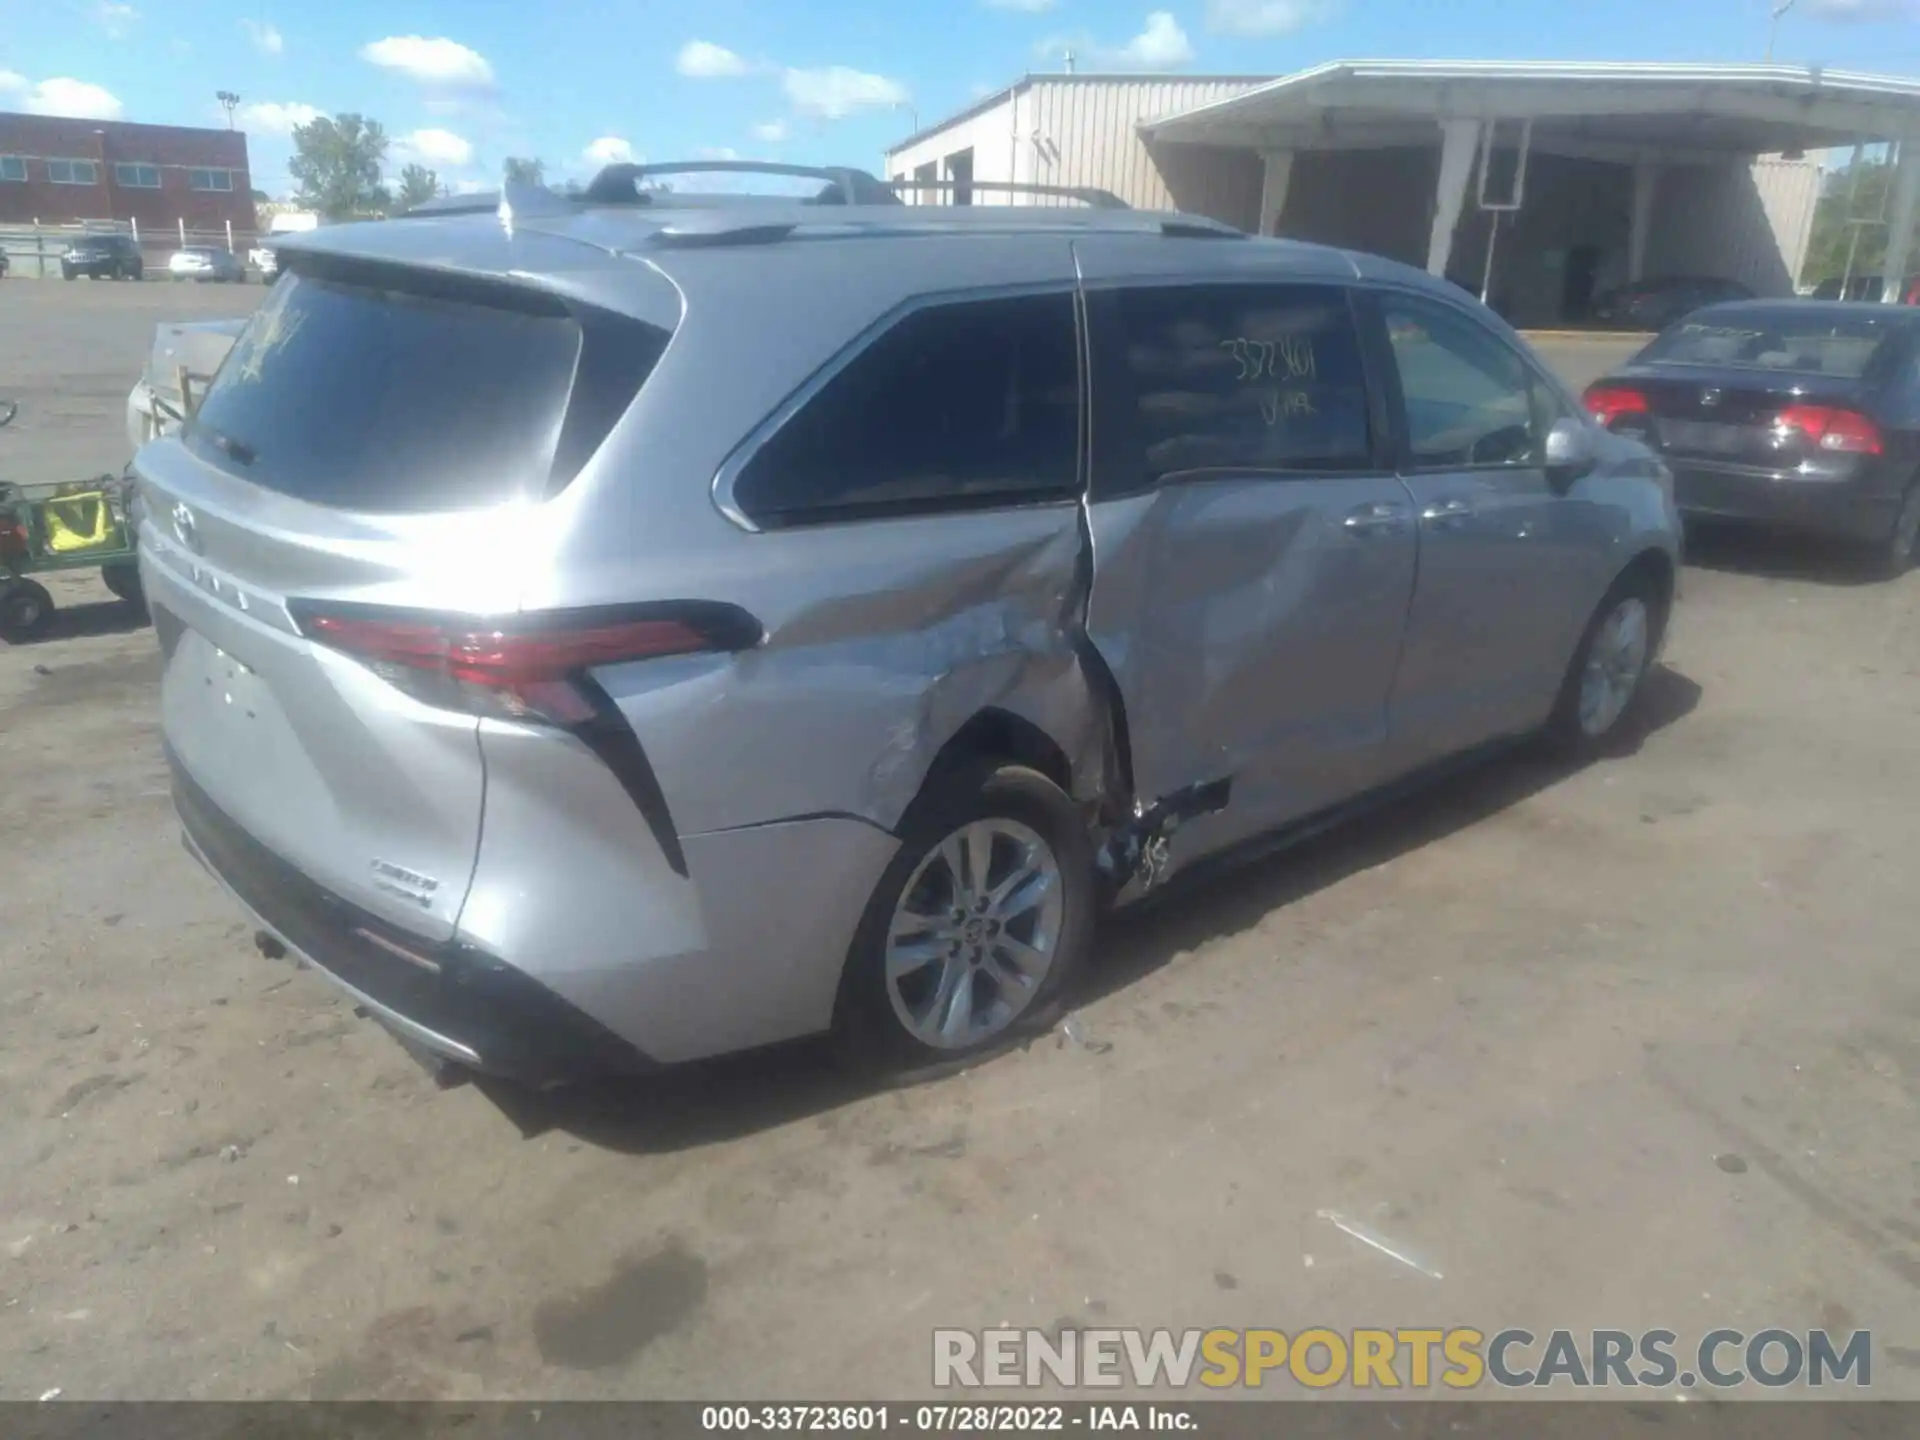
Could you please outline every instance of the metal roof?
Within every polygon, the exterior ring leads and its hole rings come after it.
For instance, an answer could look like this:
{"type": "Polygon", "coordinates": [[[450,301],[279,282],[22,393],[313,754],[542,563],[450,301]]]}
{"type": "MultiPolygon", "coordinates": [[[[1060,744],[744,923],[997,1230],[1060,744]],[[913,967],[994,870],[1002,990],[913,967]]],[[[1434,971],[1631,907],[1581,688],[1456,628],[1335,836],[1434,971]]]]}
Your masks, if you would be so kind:
{"type": "Polygon", "coordinates": [[[1266,74],[1120,73],[1083,72],[1039,74],[1030,72],[1011,84],[982,96],[961,109],[920,128],[901,140],[888,145],[886,153],[890,158],[949,128],[974,118],[1038,84],[1165,84],[1170,82],[1263,84],[1273,78],[1266,74]]]}
{"type": "Polygon", "coordinates": [[[1267,82],[1238,95],[1140,124],[1142,134],[1159,141],[1283,147],[1404,143],[1395,134],[1430,137],[1432,122],[1444,119],[1535,119],[1535,143],[1616,143],[1674,152],[1755,153],[1832,147],[1866,141],[1920,137],[1920,79],[1772,64],[1338,60],[1267,82]]]}

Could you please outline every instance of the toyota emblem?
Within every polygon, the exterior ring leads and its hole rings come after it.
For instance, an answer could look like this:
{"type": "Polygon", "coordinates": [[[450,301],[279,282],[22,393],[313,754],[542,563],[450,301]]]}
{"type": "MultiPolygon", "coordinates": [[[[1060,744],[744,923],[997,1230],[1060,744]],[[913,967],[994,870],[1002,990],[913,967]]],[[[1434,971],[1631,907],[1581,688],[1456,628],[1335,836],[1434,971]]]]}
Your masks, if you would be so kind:
{"type": "Polygon", "coordinates": [[[196,555],[203,553],[194,514],[190,507],[183,502],[178,502],[172,508],[171,521],[174,534],[181,544],[196,555]]]}

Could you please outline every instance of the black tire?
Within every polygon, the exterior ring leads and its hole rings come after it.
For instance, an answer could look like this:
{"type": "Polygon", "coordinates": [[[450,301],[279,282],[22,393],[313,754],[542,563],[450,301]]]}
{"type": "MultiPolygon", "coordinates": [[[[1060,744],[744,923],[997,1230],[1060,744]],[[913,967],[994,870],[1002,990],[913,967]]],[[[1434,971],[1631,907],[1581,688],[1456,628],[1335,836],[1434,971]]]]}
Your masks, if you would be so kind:
{"type": "Polygon", "coordinates": [[[1646,677],[1668,620],[1669,601],[1664,588],[1647,568],[1635,565],[1619,577],[1596,608],[1578,642],[1543,737],[1550,751],[1568,759],[1588,759],[1607,752],[1618,740],[1644,697],[1646,677]],[[1615,614],[1632,601],[1642,607],[1646,640],[1626,702],[1602,724],[1595,726],[1582,716],[1582,693],[1588,667],[1602,634],[1615,614]]]}
{"type": "Polygon", "coordinates": [[[64,280],[68,282],[73,282],[76,278],[76,272],[72,270],[63,267],[62,275],[64,280]]]}
{"type": "Polygon", "coordinates": [[[107,589],[119,599],[144,611],[144,595],[137,562],[120,562],[102,567],[101,578],[107,589]]]}
{"type": "Polygon", "coordinates": [[[12,642],[29,640],[43,633],[51,622],[55,607],[51,596],[44,587],[30,580],[11,582],[0,596],[0,636],[12,642]]]}
{"type": "Polygon", "coordinates": [[[1896,579],[1913,568],[1920,548],[1920,482],[1908,488],[1886,539],[1876,547],[1875,557],[1876,567],[1884,579],[1896,579]]]}
{"type": "Polygon", "coordinates": [[[834,1039],[838,1057],[856,1071],[917,1080],[951,1072],[1051,1026],[1089,957],[1094,927],[1096,882],[1092,844],[1083,820],[1068,795],[1036,770],[996,760],[984,760],[932,780],[900,827],[901,848],[877,884],[850,947],[836,1008],[834,1039]],[[896,909],[919,868],[947,838],[972,821],[1010,820],[1036,833],[1051,851],[1061,877],[1062,901],[1059,934],[1046,972],[1010,1023],[979,1040],[950,1047],[932,1045],[912,1033],[896,1011],[886,974],[886,942],[896,909]]]}

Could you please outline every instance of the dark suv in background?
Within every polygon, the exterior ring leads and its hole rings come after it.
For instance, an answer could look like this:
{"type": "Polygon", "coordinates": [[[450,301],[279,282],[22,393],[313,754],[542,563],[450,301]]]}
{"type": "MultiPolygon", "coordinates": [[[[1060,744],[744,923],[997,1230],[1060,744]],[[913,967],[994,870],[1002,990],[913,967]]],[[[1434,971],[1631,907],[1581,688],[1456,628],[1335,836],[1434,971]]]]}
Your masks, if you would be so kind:
{"type": "Polygon", "coordinates": [[[1646,331],[1662,331],[1701,306],[1753,298],[1753,291],[1736,281],[1710,277],[1677,276],[1635,282],[1603,295],[1594,304],[1593,319],[1646,331]]]}
{"type": "Polygon", "coordinates": [[[143,277],[144,266],[141,251],[132,236],[120,234],[103,234],[83,237],[69,245],[61,257],[62,277],[70,282],[82,274],[94,279],[110,278],[139,280],[143,277]]]}

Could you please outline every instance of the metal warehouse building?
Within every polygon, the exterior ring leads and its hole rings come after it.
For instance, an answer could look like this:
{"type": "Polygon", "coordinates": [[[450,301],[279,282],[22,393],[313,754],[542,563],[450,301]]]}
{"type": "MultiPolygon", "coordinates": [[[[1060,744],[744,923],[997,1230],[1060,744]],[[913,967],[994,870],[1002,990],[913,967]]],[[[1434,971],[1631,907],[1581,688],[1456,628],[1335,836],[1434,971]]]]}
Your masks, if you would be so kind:
{"type": "MultiPolygon", "coordinates": [[[[1820,178],[1813,152],[1920,137],[1920,80],[1777,66],[1385,61],[1331,63],[1285,77],[1032,76],[913,136],[887,154],[890,177],[942,187],[912,193],[926,203],[970,203],[974,189],[1005,181],[1105,188],[1135,206],[1195,211],[1256,232],[1366,249],[1425,267],[1487,297],[1518,324],[1547,324],[1581,316],[1595,293],[1628,280],[1697,273],[1742,280],[1762,294],[1791,294],[1807,245],[1820,178]]],[[[1901,277],[1920,180],[1920,143],[1902,153],[1891,203],[1887,276],[1901,277]]]]}

